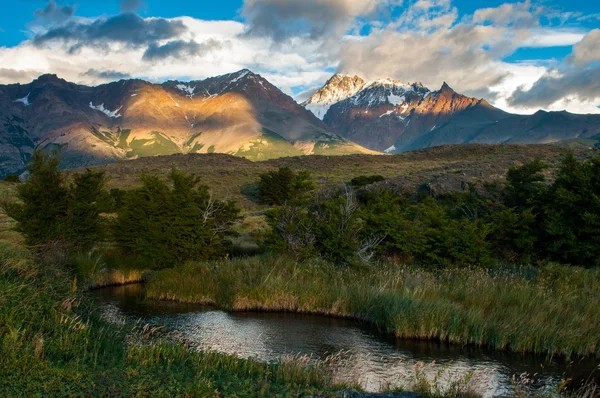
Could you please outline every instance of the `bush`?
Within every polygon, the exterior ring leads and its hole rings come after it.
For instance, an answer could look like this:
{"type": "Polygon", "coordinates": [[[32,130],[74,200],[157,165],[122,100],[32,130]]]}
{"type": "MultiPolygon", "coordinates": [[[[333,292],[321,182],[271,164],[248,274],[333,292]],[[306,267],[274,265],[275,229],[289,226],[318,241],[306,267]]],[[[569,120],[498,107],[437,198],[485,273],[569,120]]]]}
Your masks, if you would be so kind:
{"type": "Polygon", "coordinates": [[[5,176],[3,180],[6,182],[15,183],[19,183],[21,182],[18,175],[10,174],[9,174],[5,176]]]}
{"type": "Polygon", "coordinates": [[[174,169],[168,177],[174,188],[170,188],[158,176],[145,174],[141,175],[142,187],[128,192],[124,196],[122,205],[118,210],[114,234],[115,240],[122,249],[154,262],[159,267],[169,266],[189,260],[209,259],[225,255],[229,244],[227,238],[235,235],[231,227],[239,217],[239,210],[233,202],[215,200],[206,185],[198,185],[200,179],[192,175],[187,175],[174,169]]]}
{"type": "Polygon", "coordinates": [[[296,201],[298,200],[305,199],[308,193],[314,190],[314,184],[311,180],[311,174],[307,171],[302,171],[295,173],[287,166],[276,171],[272,171],[260,175],[259,188],[259,198],[262,203],[273,205],[282,205],[292,200],[296,201]]]}
{"type": "Polygon", "coordinates": [[[354,178],[351,180],[351,184],[353,188],[358,188],[366,186],[377,182],[384,181],[385,179],[383,176],[379,175],[372,175],[370,176],[358,176],[354,178]]]}

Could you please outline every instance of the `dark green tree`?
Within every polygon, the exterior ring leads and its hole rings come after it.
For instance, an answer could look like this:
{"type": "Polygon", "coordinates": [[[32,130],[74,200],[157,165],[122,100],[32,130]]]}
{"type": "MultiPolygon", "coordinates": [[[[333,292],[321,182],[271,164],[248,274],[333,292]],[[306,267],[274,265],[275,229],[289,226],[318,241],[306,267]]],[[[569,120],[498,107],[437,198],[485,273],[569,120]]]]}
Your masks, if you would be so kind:
{"type": "Polygon", "coordinates": [[[557,178],[550,188],[545,211],[544,223],[546,236],[544,240],[546,249],[553,259],[569,263],[587,266],[600,265],[600,157],[596,157],[588,161],[579,161],[571,154],[564,158],[557,178]]]}
{"type": "Polygon", "coordinates": [[[295,174],[289,167],[283,167],[276,171],[272,171],[260,175],[259,188],[259,198],[263,203],[271,205],[281,205],[292,200],[296,201],[306,199],[307,194],[314,189],[314,184],[311,179],[311,174],[307,171],[301,171],[295,174]]]}
{"type": "Polygon", "coordinates": [[[68,190],[63,176],[59,170],[59,159],[57,151],[49,154],[37,149],[32,154],[30,161],[27,166],[29,176],[25,182],[18,185],[17,192],[18,202],[5,203],[3,206],[8,215],[17,221],[17,230],[22,233],[29,245],[41,245],[53,241],[65,239],[68,190]]]}
{"type": "Polygon", "coordinates": [[[542,173],[547,167],[541,160],[537,159],[518,167],[512,167],[508,170],[506,178],[507,182],[506,204],[510,207],[515,207],[524,208],[538,205],[543,197],[547,190],[547,186],[544,184],[545,178],[542,173]]]}
{"type": "Polygon", "coordinates": [[[239,211],[233,202],[215,200],[207,187],[199,184],[199,178],[192,175],[187,175],[174,169],[169,176],[172,189],[156,175],[142,174],[142,187],[125,193],[122,205],[118,210],[114,234],[116,242],[122,249],[138,255],[160,267],[171,266],[189,260],[196,260],[214,258],[225,254],[229,244],[228,237],[233,236],[232,225],[239,217],[239,211]]]}
{"type": "Polygon", "coordinates": [[[75,174],[69,190],[65,237],[78,248],[86,250],[92,247],[103,236],[104,232],[102,219],[100,215],[102,206],[101,199],[107,195],[104,188],[105,184],[105,173],[102,171],[94,171],[87,169],[83,174],[75,174]]]}

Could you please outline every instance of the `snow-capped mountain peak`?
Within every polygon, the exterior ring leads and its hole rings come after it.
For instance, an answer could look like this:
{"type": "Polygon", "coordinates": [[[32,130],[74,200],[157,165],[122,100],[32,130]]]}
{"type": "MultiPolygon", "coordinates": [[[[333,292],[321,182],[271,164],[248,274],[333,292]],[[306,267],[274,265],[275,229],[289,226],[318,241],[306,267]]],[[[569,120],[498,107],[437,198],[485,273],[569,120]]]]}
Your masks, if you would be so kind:
{"type": "Polygon", "coordinates": [[[409,100],[417,96],[421,99],[427,96],[431,92],[420,83],[405,83],[401,81],[388,78],[366,81],[360,77],[340,74],[336,74],[327,81],[325,85],[306,101],[302,105],[321,119],[323,119],[331,107],[335,104],[343,102],[347,102],[347,106],[363,107],[368,109],[385,104],[396,106],[400,106],[409,100]]]}
{"type": "Polygon", "coordinates": [[[330,106],[345,99],[352,97],[364,87],[365,82],[361,77],[340,74],[336,74],[328,80],[322,88],[318,90],[306,101],[302,105],[322,120],[327,112],[330,106]]]}

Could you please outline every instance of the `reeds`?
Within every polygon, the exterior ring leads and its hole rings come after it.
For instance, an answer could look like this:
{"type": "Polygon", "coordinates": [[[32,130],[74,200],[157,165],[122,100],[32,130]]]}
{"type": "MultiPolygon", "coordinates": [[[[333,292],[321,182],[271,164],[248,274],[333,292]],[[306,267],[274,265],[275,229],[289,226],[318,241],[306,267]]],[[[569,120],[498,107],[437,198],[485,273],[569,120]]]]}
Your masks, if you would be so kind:
{"type": "Polygon", "coordinates": [[[319,367],[311,367],[302,359],[287,358],[276,364],[268,364],[212,352],[196,352],[177,342],[151,338],[151,328],[138,326],[137,338],[131,339],[132,332],[125,326],[112,325],[99,319],[92,305],[79,295],[72,273],[46,264],[38,267],[28,250],[7,242],[0,242],[0,397],[37,396],[55,397],[72,396],[144,396],[161,397],[184,396],[204,397],[209,396],[279,396],[286,397],[309,396],[337,396],[340,390],[319,367]]]}
{"type": "Polygon", "coordinates": [[[430,270],[387,263],[364,269],[337,267],[319,259],[298,263],[293,258],[261,256],[249,258],[187,264],[158,272],[147,286],[147,294],[150,298],[214,304],[232,311],[283,311],[322,314],[354,318],[369,322],[402,338],[431,339],[460,344],[484,345],[504,350],[569,356],[600,355],[600,270],[552,265],[537,268],[499,265],[492,269],[458,269],[430,270]]]}

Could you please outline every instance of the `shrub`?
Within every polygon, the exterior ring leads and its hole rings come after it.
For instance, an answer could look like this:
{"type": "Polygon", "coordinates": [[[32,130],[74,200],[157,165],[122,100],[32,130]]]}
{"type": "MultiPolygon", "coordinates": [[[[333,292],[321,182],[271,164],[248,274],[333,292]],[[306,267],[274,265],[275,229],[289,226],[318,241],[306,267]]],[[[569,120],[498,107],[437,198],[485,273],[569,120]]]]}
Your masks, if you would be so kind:
{"type": "Polygon", "coordinates": [[[15,183],[19,183],[21,182],[18,175],[13,174],[9,174],[5,176],[3,180],[6,182],[15,183]]]}
{"type": "Polygon", "coordinates": [[[376,175],[366,176],[362,175],[364,176],[358,176],[354,178],[351,180],[351,184],[353,188],[358,188],[366,186],[372,184],[376,182],[384,181],[385,179],[384,177],[380,175],[376,175]]]}
{"type": "Polygon", "coordinates": [[[298,200],[305,199],[308,193],[314,190],[314,184],[311,180],[311,174],[307,171],[302,171],[295,173],[287,166],[276,171],[272,171],[260,175],[259,188],[259,198],[261,202],[271,205],[281,205],[286,203],[291,200],[298,200]]]}
{"type": "Polygon", "coordinates": [[[239,217],[239,210],[232,201],[220,201],[213,198],[207,186],[198,184],[200,179],[192,175],[187,175],[174,169],[168,177],[174,188],[171,188],[157,176],[145,174],[141,175],[142,187],[128,192],[123,196],[123,204],[118,210],[114,234],[116,242],[122,249],[154,262],[156,266],[163,267],[190,260],[209,259],[225,255],[229,242],[227,238],[234,235],[232,225],[239,217]]]}

